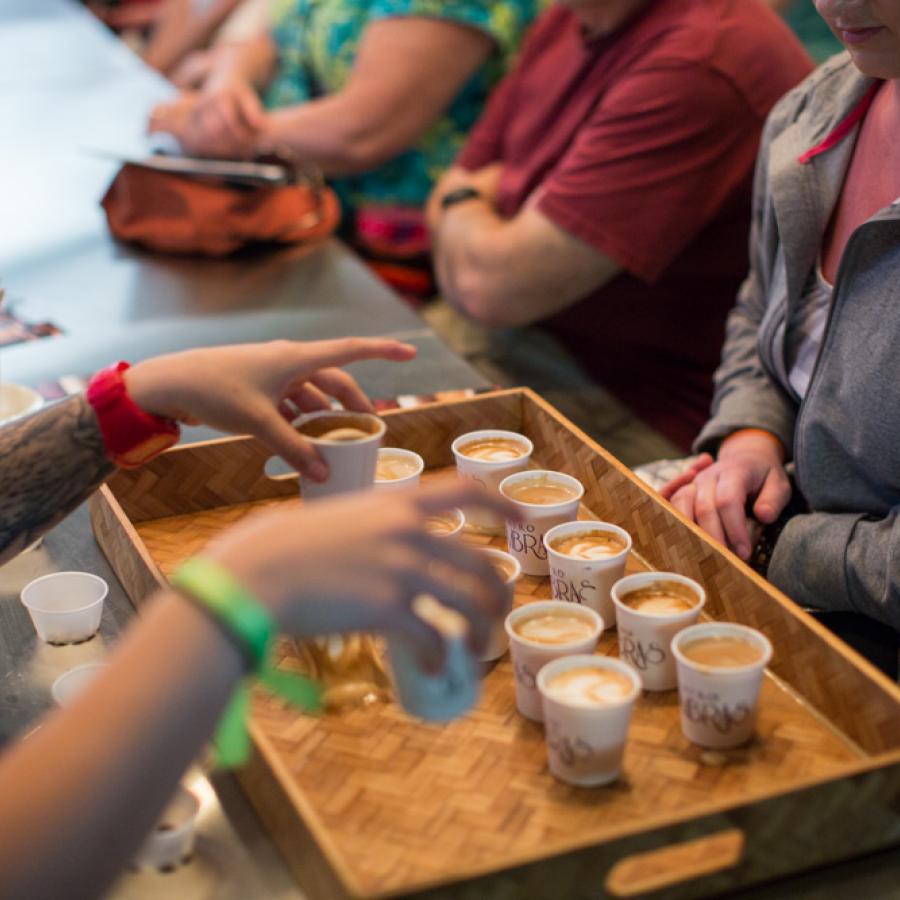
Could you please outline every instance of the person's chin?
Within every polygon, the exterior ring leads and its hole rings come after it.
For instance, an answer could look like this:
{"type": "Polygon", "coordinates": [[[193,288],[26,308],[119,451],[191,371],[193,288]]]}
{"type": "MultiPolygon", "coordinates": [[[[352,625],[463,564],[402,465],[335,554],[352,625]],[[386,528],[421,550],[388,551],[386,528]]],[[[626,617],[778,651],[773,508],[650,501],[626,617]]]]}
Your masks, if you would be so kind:
{"type": "Polygon", "coordinates": [[[845,45],[855,66],[866,76],[878,79],[900,79],[900,51],[896,48],[890,51],[862,45],[845,45]]]}

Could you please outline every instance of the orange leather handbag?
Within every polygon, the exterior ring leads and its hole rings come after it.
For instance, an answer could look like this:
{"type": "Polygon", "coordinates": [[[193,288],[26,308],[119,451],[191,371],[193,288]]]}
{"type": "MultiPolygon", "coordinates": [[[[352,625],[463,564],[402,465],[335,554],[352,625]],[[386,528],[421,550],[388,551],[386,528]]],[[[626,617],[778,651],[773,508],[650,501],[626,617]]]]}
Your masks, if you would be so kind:
{"type": "Polygon", "coordinates": [[[128,162],[121,168],[101,202],[113,236],[160,252],[225,256],[248,245],[264,243],[294,244],[324,240],[333,233],[340,219],[339,202],[318,171],[280,163],[243,163],[151,156],[146,160],[128,162]]]}

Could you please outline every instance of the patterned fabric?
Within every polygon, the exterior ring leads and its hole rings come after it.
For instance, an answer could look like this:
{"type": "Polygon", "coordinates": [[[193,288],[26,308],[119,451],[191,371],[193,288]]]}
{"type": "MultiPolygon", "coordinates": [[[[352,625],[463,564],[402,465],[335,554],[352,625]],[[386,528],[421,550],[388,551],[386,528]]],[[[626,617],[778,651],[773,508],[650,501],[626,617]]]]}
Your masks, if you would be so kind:
{"type": "Polygon", "coordinates": [[[525,28],[535,16],[539,0],[274,0],[273,35],[280,52],[280,68],[264,99],[269,108],[302,103],[321,95],[339,92],[348,81],[363,31],[370,22],[401,16],[439,18],[472,26],[490,35],[498,49],[462,89],[444,115],[431,126],[415,146],[372,172],[333,181],[346,209],[354,211],[364,206],[422,207],[435,180],[453,161],[466,135],[478,117],[488,93],[508,67],[525,28]]]}

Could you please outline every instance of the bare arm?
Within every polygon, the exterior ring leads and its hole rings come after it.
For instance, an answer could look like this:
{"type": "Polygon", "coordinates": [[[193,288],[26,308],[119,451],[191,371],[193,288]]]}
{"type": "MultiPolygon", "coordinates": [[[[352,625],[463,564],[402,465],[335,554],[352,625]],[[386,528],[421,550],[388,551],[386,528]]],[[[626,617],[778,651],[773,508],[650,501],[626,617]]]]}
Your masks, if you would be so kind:
{"type": "Polygon", "coordinates": [[[237,6],[240,0],[217,0],[198,11],[194,0],[170,0],[160,15],[143,55],[145,62],[166,75],[190,51],[207,45],[215,30],[237,6]]]}
{"type": "MultiPolygon", "coordinates": [[[[454,206],[433,218],[433,238],[436,267],[444,297],[473,318],[490,325],[522,325],[537,321],[560,311],[605,284],[621,271],[618,263],[562,229],[530,204],[512,219],[503,219],[486,200],[470,200],[454,206]]],[[[445,192],[455,182],[449,178],[441,183],[445,192]]],[[[457,170],[456,179],[465,183],[466,177],[457,170]]]]}
{"type": "Polygon", "coordinates": [[[198,155],[250,157],[258,153],[287,148],[299,159],[317,164],[330,176],[369,170],[410,147],[444,111],[468,79],[487,59],[493,47],[490,37],[474,28],[443,20],[413,17],[398,17],[375,22],[366,28],[348,84],[336,93],[296,106],[265,113],[247,81],[259,85],[258,77],[263,71],[260,52],[255,68],[244,59],[242,84],[236,65],[210,77],[200,95],[156,108],[150,123],[153,130],[172,132],[187,151],[198,155]]]}
{"type": "MultiPolygon", "coordinates": [[[[158,598],[114,655],[107,670],[70,707],[53,713],[38,731],[0,757],[0,898],[77,899],[99,896],[136,849],[213,728],[242,669],[241,654],[205,613],[174,592],[158,598]]],[[[425,662],[439,660],[441,643],[434,630],[411,612],[412,599],[426,591],[468,617],[476,646],[483,646],[493,621],[504,607],[504,589],[488,561],[470,548],[424,532],[426,517],[449,507],[483,502],[503,516],[511,511],[499,498],[484,499],[476,485],[455,482],[396,494],[388,506],[377,495],[359,496],[248,518],[205,552],[224,566],[271,611],[278,629],[303,636],[352,630],[387,631],[405,636],[425,662]]]]}
{"type": "Polygon", "coordinates": [[[63,400],[0,430],[0,561],[10,558],[59,522],[92,493],[114,469],[113,464],[106,458],[102,437],[93,411],[82,395],[63,400]]]}

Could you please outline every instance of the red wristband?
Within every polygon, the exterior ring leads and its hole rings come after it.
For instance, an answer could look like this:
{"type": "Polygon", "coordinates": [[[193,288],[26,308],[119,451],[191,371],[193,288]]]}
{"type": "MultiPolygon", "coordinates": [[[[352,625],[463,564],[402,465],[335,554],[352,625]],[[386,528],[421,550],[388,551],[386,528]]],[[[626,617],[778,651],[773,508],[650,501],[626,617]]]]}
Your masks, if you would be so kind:
{"type": "Polygon", "coordinates": [[[141,465],[178,442],[180,435],[180,429],[176,421],[147,413],[130,398],[122,373],[130,367],[127,362],[120,362],[96,373],[87,385],[86,398],[96,413],[108,458],[122,468],[133,468],[141,465]]]}

